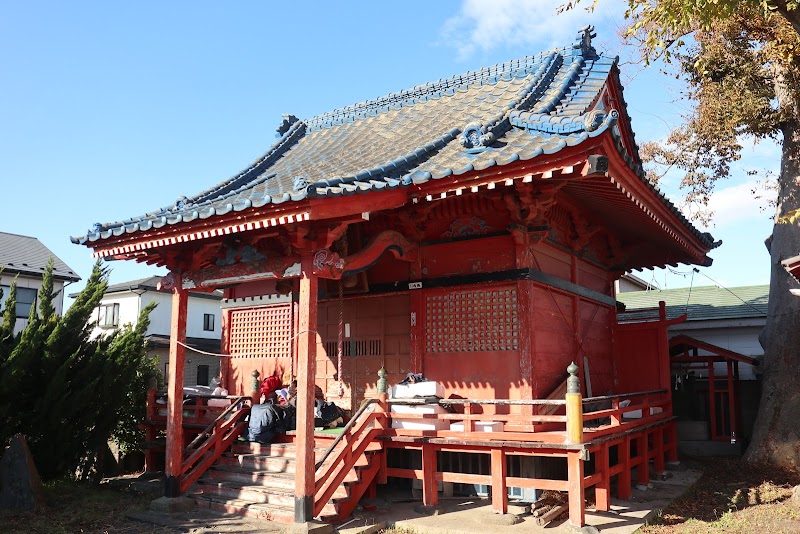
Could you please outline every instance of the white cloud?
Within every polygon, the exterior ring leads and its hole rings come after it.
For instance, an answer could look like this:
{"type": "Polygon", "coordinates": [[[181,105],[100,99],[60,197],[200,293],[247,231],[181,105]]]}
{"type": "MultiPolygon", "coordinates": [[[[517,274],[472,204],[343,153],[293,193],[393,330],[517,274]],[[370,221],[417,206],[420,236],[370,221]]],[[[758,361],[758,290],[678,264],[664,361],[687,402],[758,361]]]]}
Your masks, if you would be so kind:
{"type": "MultiPolygon", "coordinates": [[[[761,194],[754,194],[754,190],[758,191],[762,188],[756,180],[752,180],[723,188],[718,187],[711,196],[707,209],[713,213],[712,223],[714,227],[719,228],[747,221],[763,221],[767,220],[771,212],[766,198],[761,194]]],[[[686,206],[680,206],[685,216],[690,217],[690,208],[686,206]]]]}
{"type": "Polygon", "coordinates": [[[591,0],[585,0],[576,8],[561,14],[557,13],[558,7],[567,1],[539,0],[463,0],[457,14],[446,21],[442,29],[442,38],[445,44],[457,49],[460,59],[465,59],[477,52],[487,52],[500,47],[530,47],[532,52],[538,52],[552,47],[563,46],[576,38],[578,29],[591,23],[599,28],[602,23],[603,39],[610,37],[609,21],[613,12],[620,19],[625,7],[617,0],[600,1],[594,13],[587,12],[586,7],[591,6],[591,0]]]}

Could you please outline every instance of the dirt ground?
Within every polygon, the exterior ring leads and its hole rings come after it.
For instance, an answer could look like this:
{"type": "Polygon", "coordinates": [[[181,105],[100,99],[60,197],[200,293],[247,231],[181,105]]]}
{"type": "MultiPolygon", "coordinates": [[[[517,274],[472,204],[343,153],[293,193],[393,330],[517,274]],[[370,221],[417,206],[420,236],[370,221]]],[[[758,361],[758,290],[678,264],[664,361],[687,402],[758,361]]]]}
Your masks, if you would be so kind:
{"type": "Polygon", "coordinates": [[[664,509],[653,523],[641,530],[647,534],[665,534],[709,532],[742,533],[754,534],[763,532],[776,533],[800,533],[800,505],[794,505],[790,499],[793,486],[800,484],[800,474],[796,472],[748,464],[737,458],[706,458],[695,461],[705,470],[702,478],[683,496],[664,509]]]}
{"type": "MultiPolygon", "coordinates": [[[[16,512],[0,510],[0,534],[70,534],[77,533],[174,534],[182,531],[145,524],[126,518],[129,511],[146,509],[154,494],[145,486],[132,488],[127,485],[112,485],[106,484],[99,486],[64,480],[47,483],[45,487],[46,506],[31,512],[16,512]]],[[[160,492],[160,487],[152,490],[160,492]]]]}
{"type": "MultiPolygon", "coordinates": [[[[747,464],[736,458],[711,458],[693,461],[705,471],[703,477],[683,496],[662,511],[651,525],[643,528],[644,534],[667,534],[709,532],[741,533],[754,534],[762,532],[779,533],[800,533],[800,507],[791,503],[792,488],[800,483],[800,473],[747,464]]],[[[233,518],[198,517],[190,529],[139,522],[126,515],[147,509],[151,500],[161,494],[161,484],[154,480],[130,479],[115,480],[99,487],[64,480],[46,485],[47,506],[32,513],[0,511],[0,533],[17,534],[173,534],[189,532],[193,534],[233,531],[241,532],[242,525],[233,518]]]]}

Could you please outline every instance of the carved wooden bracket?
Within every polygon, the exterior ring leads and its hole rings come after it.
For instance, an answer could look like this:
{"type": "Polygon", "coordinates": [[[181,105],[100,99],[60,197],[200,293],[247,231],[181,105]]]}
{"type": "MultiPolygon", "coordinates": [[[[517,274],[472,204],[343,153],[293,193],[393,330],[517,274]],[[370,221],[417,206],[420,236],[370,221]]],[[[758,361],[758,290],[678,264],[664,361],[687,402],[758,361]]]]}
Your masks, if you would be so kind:
{"type": "Polygon", "coordinates": [[[418,246],[411,243],[399,232],[391,230],[386,230],[377,235],[365,248],[353,254],[343,258],[328,249],[321,249],[314,252],[313,261],[314,274],[327,279],[339,279],[346,274],[354,274],[366,269],[376,262],[384,252],[389,251],[398,259],[405,261],[417,261],[418,246]]]}
{"type": "Polygon", "coordinates": [[[556,202],[556,194],[567,182],[549,184],[545,187],[535,187],[528,184],[515,185],[515,189],[504,193],[502,198],[510,214],[512,221],[523,226],[540,226],[546,223],[544,215],[556,202]]]}
{"type": "Polygon", "coordinates": [[[300,275],[300,260],[298,256],[273,256],[225,265],[214,265],[203,269],[191,270],[178,274],[171,272],[163,279],[160,285],[164,289],[170,290],[175,287],[175,280],[179,275],[182,279],[183,287],[187,289],[205,289],[212,290],[218,286],[255,280],[268,279],[276,279],[296,277],[300,275]]]}

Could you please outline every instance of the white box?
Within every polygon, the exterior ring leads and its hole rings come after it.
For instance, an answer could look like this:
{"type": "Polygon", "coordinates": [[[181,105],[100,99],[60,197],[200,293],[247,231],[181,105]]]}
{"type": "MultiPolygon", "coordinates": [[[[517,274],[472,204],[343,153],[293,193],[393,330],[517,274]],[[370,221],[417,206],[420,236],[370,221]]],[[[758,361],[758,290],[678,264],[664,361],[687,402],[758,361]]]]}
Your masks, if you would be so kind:
{"type": "Polygon", "coordinates": [[[444,388],[440,383],[433,381],[425,381],[416,383],[402,384],[398,384],[391,387],[390,398],[403,398],[424,397],[433,396],[444,397],[444,388]]]}
{"type": "Polygon", "coordinates": [[[440,414],[449,413],[442,406],[435,404],[408,405],[406,404],[396,404],[392,403],[390,406],[390,413],[397,414],[440,414]]]}
{"type": "MultiPolygon", "coordinates": [[[[504,422],[478,421],[474,421],[474,432],[502,432],[504,428],[504,422]]],[[[450,425],[450,431],[464,431],[464,422],[457,422],[450,425]]]]}
{"type": "MultiPolygon", "coordinates": [[[[642,409],[638,409],[623,414],[623,418],[630,419],[642,419],[642,409]]],[[[654,415],[658,413],[662,413],[663,409],[660,407],[650,407],[650,415],[654,415]]]]}
{"type": "Polygon", "coordinates": [[[446,430],[448,427],[448,420],[430,419],[418,419],[408,420],[398,419],[393,417],[391,427],[395,429],[420,430],[446,430]]]}

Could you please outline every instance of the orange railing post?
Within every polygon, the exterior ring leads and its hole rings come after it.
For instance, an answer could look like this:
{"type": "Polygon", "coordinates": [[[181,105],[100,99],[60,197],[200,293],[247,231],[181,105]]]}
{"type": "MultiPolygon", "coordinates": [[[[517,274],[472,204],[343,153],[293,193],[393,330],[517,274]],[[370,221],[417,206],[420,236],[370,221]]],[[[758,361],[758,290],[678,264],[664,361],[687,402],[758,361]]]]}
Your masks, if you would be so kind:
{"type": "Polygon", "coordinates": [[[582,396],[580,392],[580,383],[577,375],[578,369],[577,365],[573,362],[568,366],[567,371],[570,375],[567,380],[567,392],[565,396],[566,405],[567,427],[567,443],[572,444],[578,444],[583,443],[583,415],[582,396]]]}
{"type": "MultiPolygon", "coordinates": [[[[568,451],[567,457],[568,471],[568,487],[569,521],[573,527],[580,528],[584,525],[585,517],[584,486],[584,470],[583,451],[579,450],[568,451]]],[[[580,383],[577,374],[579,369],[573,361],[567,368],[569,375],[567,379],[567,392],[565,396],[567,421],[567,443],[574,445],[583,443],[583,415],[582,396],[580,392],[580,383]]]]}

